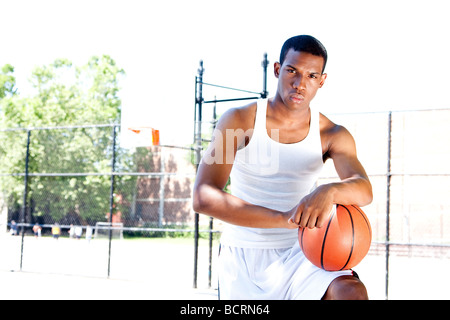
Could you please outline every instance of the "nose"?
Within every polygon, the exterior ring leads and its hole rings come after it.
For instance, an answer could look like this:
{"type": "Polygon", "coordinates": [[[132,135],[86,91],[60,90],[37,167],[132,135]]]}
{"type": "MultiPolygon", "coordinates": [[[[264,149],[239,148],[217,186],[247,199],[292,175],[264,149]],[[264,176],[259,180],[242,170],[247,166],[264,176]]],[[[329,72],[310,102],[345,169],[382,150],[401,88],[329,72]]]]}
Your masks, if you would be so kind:
{"type": "Polygon", "coordinates": [[[305,90],[306,88],[306,80],[304,76],[300,75],[298,75],[295,79],[293,84],[293,88],[297,90],[298,91],[305,90]]]}

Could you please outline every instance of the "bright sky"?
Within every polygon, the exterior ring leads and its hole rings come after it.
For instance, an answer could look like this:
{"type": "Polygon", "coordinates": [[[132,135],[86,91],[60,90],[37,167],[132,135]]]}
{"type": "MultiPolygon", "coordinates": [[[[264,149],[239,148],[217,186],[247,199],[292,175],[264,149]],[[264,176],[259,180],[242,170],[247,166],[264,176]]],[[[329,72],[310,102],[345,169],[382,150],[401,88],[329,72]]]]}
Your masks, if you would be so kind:
{"type": "MultiPolygon", "coordinates": [[[[312,103],[324,113],[357,112],[414,109],[449,108],[450,40],[450,20],[448,16],[448,0],[380,0],[372,1],[350,0],[336,1],[244,0],[174,0],[170,1],[108,0],[0,0],[0,28],[2,35],[0,66],[10,62],[16,69],[17,85],[21,93],[26,94],[29,89],[28,79],[34,66],[51,63],[57,58],[67,58],[81,66],[93,55],[109,54],[127,73],[122,82],[123,125],[128,126],[151,126],[161,130],[161,142],[183,145],[192,142],[193,134],[195,79],[200,60],[204,59],[204,81],[258,92],[262,90],[262,55],[267,51],[270,64],[268,70],[268,89],[271,97],[275,92],[276,82],[273,76],[273,63],[277,61],[282,44],[291,35],[310,34],[318,38],[328,50],[327,81],[312,103]]],[[[205,86],[205,97],[229,98],[237,95],[205,86]]],[[[236,104],[225,103],[218,106],[220,113],[236,104]]]]}

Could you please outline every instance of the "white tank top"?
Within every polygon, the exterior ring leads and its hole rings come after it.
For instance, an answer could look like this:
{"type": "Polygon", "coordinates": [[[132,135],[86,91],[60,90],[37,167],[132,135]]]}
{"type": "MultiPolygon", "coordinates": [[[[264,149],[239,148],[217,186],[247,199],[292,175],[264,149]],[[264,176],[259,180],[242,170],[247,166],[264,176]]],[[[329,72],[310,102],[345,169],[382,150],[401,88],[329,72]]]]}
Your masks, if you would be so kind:
{"type": "MultiPolygon", "coordinates": [[[[299,203],[302,198],[311,192],[314,187],[323,166],[322,151],[320,136],[319,117],[319,112],[311,109],[310,129],[307,136],[300,142],[290,144],[276,143],[277,131],[272,131],[272,138],[268,135],[266,127],[266,115],[268,104],[268,99],[258,100],[254,130],[248,145],[237,151],[230,177],[231,181],[230,188],[232,194],[250,203],[280,211],[286,211],[291,209],[299,203]]],[[[283,228],[252,228],[226,224],[221,239],[222,244],[230,246],[246,248],[284,248],[291,247],[298,239],[298,230],[283,228]]]]}

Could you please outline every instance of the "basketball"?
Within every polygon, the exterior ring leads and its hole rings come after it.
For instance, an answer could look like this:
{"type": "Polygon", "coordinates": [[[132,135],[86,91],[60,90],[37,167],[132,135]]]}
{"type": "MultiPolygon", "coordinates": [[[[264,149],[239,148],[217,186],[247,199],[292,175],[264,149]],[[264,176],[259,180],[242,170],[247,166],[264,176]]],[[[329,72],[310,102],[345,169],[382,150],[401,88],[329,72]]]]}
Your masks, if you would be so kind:
{"type": "Polygon", "coordinates": [[[360,263],[367,253],[370,247],[372,236],[371,227],[368,219],[364,212],[357,206],[353,205],[340,205],[338,204],[333,206],[330,218],[322,228],[299,228],[299,238],[300,246],[306,257],[309,261],[318,267],[328,271],[334,271],[350,269],[360,263]]]}

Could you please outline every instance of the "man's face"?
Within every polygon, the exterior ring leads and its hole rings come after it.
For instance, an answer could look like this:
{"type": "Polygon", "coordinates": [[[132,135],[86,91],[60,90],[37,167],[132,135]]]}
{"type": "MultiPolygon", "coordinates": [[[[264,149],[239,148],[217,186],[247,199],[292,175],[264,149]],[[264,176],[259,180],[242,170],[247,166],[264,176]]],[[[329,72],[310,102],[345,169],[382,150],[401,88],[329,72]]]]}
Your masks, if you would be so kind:
{"type": "Polygon", "coordinates": [[[313,55],[305,52],[300,52],[290,49],[287,54],[283,64],[275,63],[274,68],[275,76],[279,79],[277,93],[286,106],[296,109],[304,107],[309,107],[310,102],[314,97],[318,89],[322,87],[326,78],[326,74],[322,74],[324,61],[322,57],[313,55]]]}

